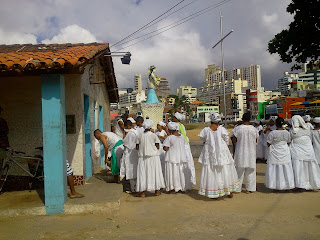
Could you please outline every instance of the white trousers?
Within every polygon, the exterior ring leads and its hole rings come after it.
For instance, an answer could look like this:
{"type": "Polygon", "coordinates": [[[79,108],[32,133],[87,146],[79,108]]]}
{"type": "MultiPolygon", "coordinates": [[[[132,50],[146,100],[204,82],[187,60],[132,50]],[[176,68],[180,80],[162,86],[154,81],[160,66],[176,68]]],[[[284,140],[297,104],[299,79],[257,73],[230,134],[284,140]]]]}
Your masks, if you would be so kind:
{"type": "Polygon", "coordinates": [[[132,193],[136,192],[136,187],[137,179],[130,179],[130,183],[131,191],[132,193]]]}
{"type": "Polygon", "coordinates": [[[243,180],[245,177],[245,187],[247,191],[256,191],[256,168],[244,168],[236,167],[237,172],[239,180],[239,185],[236,191],[237,192],[241,192],[243,180]]]}

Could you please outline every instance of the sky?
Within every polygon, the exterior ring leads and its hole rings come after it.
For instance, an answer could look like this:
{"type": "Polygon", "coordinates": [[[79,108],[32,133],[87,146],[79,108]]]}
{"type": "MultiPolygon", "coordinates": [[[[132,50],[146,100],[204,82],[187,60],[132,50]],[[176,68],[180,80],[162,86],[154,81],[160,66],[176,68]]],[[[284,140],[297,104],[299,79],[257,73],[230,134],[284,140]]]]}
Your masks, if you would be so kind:
{"type": "MultiPolygon", "coordinates": [[[[233,33],[224,40],[224,56],[226,69],[237,68],[253,64],[261,65],[262,86],[268,89],[277,88],[277,80],[282,77],[284,72],[290,71],[291,65],[280,62],[277,55],[270,55],[267,51],[267,45],[274,35],[287,28],[293,17],[285,11],[291,0],[232,0],[202,15],[161,34],[140,43],[130,46],[139,40],[133,40],[120,46],[111,46],[157,17],[182,0],[45,0],[1,0],[0,17],[0,44],[48,43],[69,43],[110,42],[111,51],[130,51],[132,55],[130,65],[122,65],[120,58],[113,57],[115,72],[119,88],[133,87],[134,75],[141,74],[143,79],[143,87],[147,86],[148,67],[152,65],[156,66],[156,72],[158,76],[167,78],[173,93],[179,85],[189,85],[195,87],[202,87],[204,79],[204,69],[210,64],[221,65],[220,47],[212,49],[213,45],[220,40],[220,11],[223,16],[223,30],[225,34],[234,29],[233,33]]],[[[221,1],[221,0],[185,0],[169,13],[187,4],[191,4],[134,36],[134,38],[139,36],[162,28],[221,1]]]]}

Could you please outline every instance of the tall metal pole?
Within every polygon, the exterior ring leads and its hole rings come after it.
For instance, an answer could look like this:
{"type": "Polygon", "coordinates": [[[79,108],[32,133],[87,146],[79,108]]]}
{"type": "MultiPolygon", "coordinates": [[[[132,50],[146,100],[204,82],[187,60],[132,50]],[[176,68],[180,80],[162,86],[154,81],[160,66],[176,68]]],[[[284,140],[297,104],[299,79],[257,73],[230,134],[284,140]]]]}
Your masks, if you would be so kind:
{"type": "MultiPolygon", "coordinates": [[[[224,68],[224,54],[223,45],[223,41],[221,41],[221,50],[222,64],[222,76],[223,91],[224,107],[224,112],[225,124],[227,124],[227,115],[226,102],[225,85],[224,68]]],[[[223,34],[222,17],[222,12],[220,12],[220,26],[221,40],[223,39],[223,34]]]]}

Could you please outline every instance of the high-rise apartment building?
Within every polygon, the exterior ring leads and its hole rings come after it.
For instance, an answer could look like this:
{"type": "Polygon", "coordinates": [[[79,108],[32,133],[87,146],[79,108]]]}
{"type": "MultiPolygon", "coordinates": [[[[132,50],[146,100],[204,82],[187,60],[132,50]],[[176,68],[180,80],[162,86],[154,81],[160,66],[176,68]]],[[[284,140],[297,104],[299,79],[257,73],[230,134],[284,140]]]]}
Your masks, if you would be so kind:
{"type": "Polygon", "coordinates": [[[290,82],[291,83],[297,81],[299,78],[299,74],[297,73],[291,73],[285,72],[284,75],[284,77],[278,80],[278,88],[281,93],[286,93],[288,94],[290,90],[291,86],[290,82]]]}
{"type": "Polygon", "coordinates": [[[142,81],[141,74],[136,74],[134,77],[134,83],[135,91],[142,91],[142,81]]]}
{"type": "Polygon", "coordinates": [[[197,88],[194,88],[190,86],[179,86],[179,89],[178,87],[176,91],[177,97],[178,95],[180,99],[182,96],[186,96],[186,98],[187,98],[189,102],[193,102],[196,101],[197,93],[197,88]]]}
{"type": "Polygon", "coordinates": [[[156,93],[159,99],[160,98],[167,98],[170,94],[171,90],[169,84],[168,85],[168,80],[165,78],[160,78],[160,80],[159,84],[156,89],[156,93]]]}

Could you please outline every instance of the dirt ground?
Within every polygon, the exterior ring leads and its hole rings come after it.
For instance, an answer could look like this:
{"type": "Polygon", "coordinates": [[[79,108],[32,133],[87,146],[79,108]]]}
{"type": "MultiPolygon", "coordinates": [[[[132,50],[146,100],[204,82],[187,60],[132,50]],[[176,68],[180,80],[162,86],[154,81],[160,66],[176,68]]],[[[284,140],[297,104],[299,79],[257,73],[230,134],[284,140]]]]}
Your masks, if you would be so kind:
{"type": "MultiPolygon", "coordinates": [[[[255,239],[281,239],[299,240],[308,239],[312,240],[320,239],[320,192],[284,193],[274,194],[263,186],[266,165],[261,163],[257,165],[257,182],[258,192],[250,194],[243,193],[234,195],[233,199],[225,197],[218,200],[212,200],[201,196],[197,194],[198,185],[194,186],[193,190],[185,194],[168,194],[164,193],[158,197],[151,195],[143,199],[134,197],[126,193],[122,194],[120,211],[112,215],[97,214],[93,215],[75,215],[71,216],[61,215],[33,217],[0,218],[0,239],[46,239],[80,239],[184,239],[234,239],[238,240],[255,239]]],[[[196,162],[196,171],[198,183],[200,178],[201,165],[196,162]]]]}

